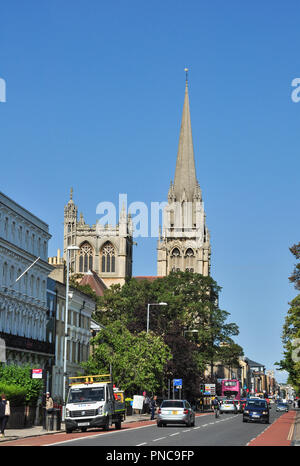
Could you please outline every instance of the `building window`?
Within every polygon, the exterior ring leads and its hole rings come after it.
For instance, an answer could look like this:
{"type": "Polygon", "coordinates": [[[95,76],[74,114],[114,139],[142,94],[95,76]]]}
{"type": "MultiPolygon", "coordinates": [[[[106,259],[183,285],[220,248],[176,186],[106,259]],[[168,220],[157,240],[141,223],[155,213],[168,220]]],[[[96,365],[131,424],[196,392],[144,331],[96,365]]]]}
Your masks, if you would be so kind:
{"type": "Polygon", "coordinates": [[[171,253],[171,270],[174,272],[180,271],[181,269],[181,257],[180,252],[178,248],[174,248],[171,253]]]}
{"type": "Polygon", "coordinates": [[[93,269],[93,250],[89,243],[85,242],[80,248],[79,255],[79,272],[81,273],[85,273],[93,269]]]}
{"type": "Polygon", "coordinates": [[[188,248],[185,253],[185,270],[190,272],[194,272],[195,258],[194,251],[190,248],[188,248]]]}
{"type": "Polygon", "coordinates": [[[110,242],[106,242],[103,246],[101,250],[101,254],[102,268],[101,267],[102,272],[107,272],[107,273],[111,272],[115,272],[115,250],[113,246],[110,242]]]}

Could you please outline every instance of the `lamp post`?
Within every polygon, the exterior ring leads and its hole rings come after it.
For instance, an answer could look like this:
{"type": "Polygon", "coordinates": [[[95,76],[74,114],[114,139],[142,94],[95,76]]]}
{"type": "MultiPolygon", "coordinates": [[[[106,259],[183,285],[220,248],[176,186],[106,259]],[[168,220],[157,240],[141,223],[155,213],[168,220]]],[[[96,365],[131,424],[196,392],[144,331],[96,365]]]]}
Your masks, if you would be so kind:
{"type": "Polygon", "coordinates": [[[75,251],[81,249],[76,246],[67,246],[67,258],[66,262],[67,266],[66,277],[66,288],[65,319],[64,342],[64,354],[63,377],[63,411],[62,419],[64,422],[65,418],[66,396],[66,387],[67,365],[67,348],[68,326],[68,317],[69,295],[69,274],[70,252],[71,250],[75,251]]]}
{"type": "Polygon", "coordinates": [[[161,303],[148,303],[147,308],[147,334],[149,331],[149,318],[150,308],[151,304],[153,306],[165,306],[168,304],[164,302],[159,302],[161,303]]]}

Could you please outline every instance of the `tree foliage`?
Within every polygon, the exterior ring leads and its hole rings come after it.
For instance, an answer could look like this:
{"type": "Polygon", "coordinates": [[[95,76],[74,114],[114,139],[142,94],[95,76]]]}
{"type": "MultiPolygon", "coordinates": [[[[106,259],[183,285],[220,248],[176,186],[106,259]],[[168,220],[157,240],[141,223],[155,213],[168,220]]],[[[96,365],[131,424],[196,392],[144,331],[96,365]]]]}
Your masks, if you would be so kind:
{"type": "MultiPolygon", "coordinates": [[[[190,392],[195,392],[204,376],[204,370],[217,361],[237,365],[239,356],[243,353],[242,348],[233,341],[232,337],[238,335],[238,328],[236,324],[227,322],[230,313],[219,308],[218,299],[221,289],[213,279],[199,274],[187,272],[177,272],[151,282],[146,280],[140,281],[133,279],[129,280],[122,286],[116,285],[105,291],[104,296],[98,299],[98,308],[94,316],[96,320],[107,328],[113,323],[118,323],[124,330],[124,337],[127,341],[126,351],[120,357],[123,369],[130,366],[128,354],[133,358],[133,353],[129,351],[129,346],[133,345],[139,351],[134,359],[136,363],[143,353],[142,349],[144,344],[153,358],[157,356],[153,345],[156,338],[169,349],[171,357],[167,357],[168,352],[164,352],[164,364],[160,363],[159,369],[165,374],[163,379],[156,373],[159,380],[159,387],[166,387],[168,379],[183,378],[185,387],[189,387],[190,392]],[[150,302],[149,335],[145,334],[147,323],[147,307],[150,302]],[[166,302],[166,306],[154,304],[166,302]],[[140,348],[135,338],[142,344],[140,348]]],[[[120,348],[116,348],[112,340],[107,347],[102,339],[102,343],[97,350],[97,359],[103,361],[112,360],[108,353],[112,347],[115,354],[120,354],[120,348]]],[[[124,370],[121,380],[128,385],[124,370]]],[[[118,367],[118,361],[114,360],[113,368],[118,367]]],[[[139,385],[141,389],[145,389],[144,385],[139,385]]],[[[122,373],[118,368],[117,373],[122,373]]]]}
{"type": "Polygon", "coordinates": [[[118,320],[106,326],[92,341],[93,353],[88,362],[83,364],[85,371],[91,374],[108,373],[112,367],[113,382],[126,391],[127,395],[137,393],[142,389],[150,393],[154,393],[163,386],[164,369],[167,361],[171,358],[171,353],[168,347],[163,341],[161,337],[150,332],[148,334],[144,331],[136,334],[131,333],[124,325],[122,321],[118,320]]]}
{"type": "MultiPolygon", "coordinates": [[[[289,303],[290,307],[285,318],[282,334],[282,339],[284,351],[282,360],[276,363],[280,370],[284,370],[288,372],[288,382],[293,385],[298,394],[300,393],[300,295],[298,295],[289,303]]],[[[289,249],[298,261],[295,265],[293,272],[289,279],[294,285],[295,289],[300,290],[300,242],[289,249]]]]}
{"type": "Polygon", "coordinates": [[[23,366],[13,365],[0,365],[0,382],[2,387],[1,390],[6,390],[6,394],[14,399],[15,399],[15,403],[20,402],[23,397],[23,403],[30,403],[34,404],[37,400],[42,392],[43,386],[43,381],[39,379],[31,379],[31,371],[32,367],[28,364],[23,366]]]}

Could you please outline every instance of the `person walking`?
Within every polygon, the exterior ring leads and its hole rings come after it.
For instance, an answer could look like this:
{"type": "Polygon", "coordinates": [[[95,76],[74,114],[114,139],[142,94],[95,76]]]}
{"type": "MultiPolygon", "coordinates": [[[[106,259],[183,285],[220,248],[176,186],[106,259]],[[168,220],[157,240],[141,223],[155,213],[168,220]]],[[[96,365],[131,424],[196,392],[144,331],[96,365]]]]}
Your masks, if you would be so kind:
{"type": "Polygon", "coordinates": [[[4,437],[5,435],[5,430],[10,414],[10,402],[6,399],[6,395],[4,394],[1,395],[0,408],[0,423],[1,433],[1,437],[4,437]]]}
{"type": "Polygon", "coordinates": [[[53,400],[50,395],[50,392],[47,392],[46,395],[46,411],[50,413],[51,412],[53,411],[53,400]]]}
{"type": "Polygon", "coordinates": [[[150,404],[151,416],[150,420],[154,420],[155,412],[157,404],[156,402],[157,398],[156,394],[155,396],[152,397],[150,401],[150,404]]]}

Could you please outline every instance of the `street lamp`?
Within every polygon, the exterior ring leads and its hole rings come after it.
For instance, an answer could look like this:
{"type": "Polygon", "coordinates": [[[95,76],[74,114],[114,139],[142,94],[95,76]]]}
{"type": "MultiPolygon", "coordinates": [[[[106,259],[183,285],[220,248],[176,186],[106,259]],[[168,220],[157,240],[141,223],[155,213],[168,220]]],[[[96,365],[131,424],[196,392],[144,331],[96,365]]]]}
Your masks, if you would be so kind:
{"type": "Polygon", "coordinates": [[[164,302],[159,302],[161,303],[148,303],[147,308],[147,334],[149,331],[149,314],[151,304],[153,306],[167,306],[168,304],[164,302]]]}
{"type": "MultiPolygon", "coordinates": [[[[67,364],[67,348],[68,326],[68,317],[69,295],[69,271],[70,255],[70,251],[80,250],[80,248],[76,246],[67,246],[67,258],[66,262],[67,266],[66,277],[66,295],[65,302],[66,300],[65,307],[65,320],[64,343],[64,354],[63,377],[63,414],[62,419],[64,422],[65,418],[66,394],[66,386],[67,364]]],[[[72,295],[71,298],[72,300],[72,295]]]]}

